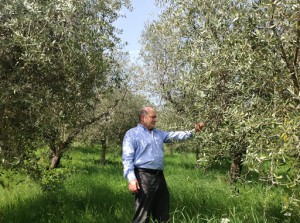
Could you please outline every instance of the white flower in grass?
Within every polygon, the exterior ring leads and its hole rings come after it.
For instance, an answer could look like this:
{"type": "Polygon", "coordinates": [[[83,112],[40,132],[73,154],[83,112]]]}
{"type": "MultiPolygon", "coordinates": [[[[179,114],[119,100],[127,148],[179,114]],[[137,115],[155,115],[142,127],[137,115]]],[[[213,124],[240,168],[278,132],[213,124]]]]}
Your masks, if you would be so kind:
{"type": "Polygon", "coordinates": [[[222,218],[221,221],[221,223],[229,223],[230,221],[230,219],[226,218],[222,218]]]}
{"type": "Polygon", "coordinates": [[[288,212],[287,212],[283,215],[286,216],[291,216],[292,214],[288,212]]]}

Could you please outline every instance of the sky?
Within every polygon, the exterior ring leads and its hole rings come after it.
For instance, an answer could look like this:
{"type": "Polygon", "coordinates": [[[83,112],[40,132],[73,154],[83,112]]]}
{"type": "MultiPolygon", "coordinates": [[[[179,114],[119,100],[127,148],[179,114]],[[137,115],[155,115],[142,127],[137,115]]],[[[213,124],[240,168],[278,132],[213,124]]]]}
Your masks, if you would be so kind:
{"type": "Polygon", "coordinates": [[[116,21],[114,25],[118,28],[123,30],[123,32],[120,36],[123,43],[127,41],[128,45],[124,47],[124,50],[129,52],[130,58],[134,60],[137,58],[141,47],[140,43],[140,39],[142,32],[144,29],[144,25],[148,22],[153,20],[157,18],[158,13],[160,12],[160,8],[155,6],[155,0],[130,0],[133,7],[132,11],[125,9],[122,10],[122,14],[124,13],[126,16],[126,18],[120,18],[116,21]]]}

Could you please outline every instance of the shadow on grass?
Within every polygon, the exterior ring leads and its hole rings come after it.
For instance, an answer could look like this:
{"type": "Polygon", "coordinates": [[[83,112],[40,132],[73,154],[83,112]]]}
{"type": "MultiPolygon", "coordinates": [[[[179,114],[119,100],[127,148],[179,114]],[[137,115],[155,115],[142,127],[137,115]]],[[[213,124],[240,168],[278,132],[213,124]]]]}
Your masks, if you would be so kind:
{"type": "MultiPolygon", "coordinates": [[[[257,173],[251,172],[245,175],[236,183],[231,185],[227,182],[227,178],[230,165],[230,162],[217,163],[208,169],[199,168],[200,175],[191,175],[195,177],[199,177],[207,179],[202,181],[205,185],[195,185],[198,189],[194,191],[194,188],[186,187],[194,183],[188,182],[184,185],[184,181],[172,182],[174,188],[170,187],[172,216],[177,220],[173,222],[220,222],[221,218],[231,218],[234,222],[241,223],[266,222],[271,223],[288,222],[293,223],[300,222],[300,216],[297,216],[297,211],[290,213],[291,217],[286,216],[282,209],[282,199],[281,188],[273,188],[274,190],[270,195],[275,197],[266,198],[264,192],[270,185],[266,182],[260,181],[257,173]],[[181,186],[177,186],[179,182],[183,183],[181,186]],[[215,219],[215,221],[208,221],[208,219],[215,219]],[[279,193],[278,199],[275,192],[279,193]],[[176,187],[181,188],[178,192],[176,187]],[[220,179],[225,181],[222,184],[220,179]],[[224,188],[217,188],[219,186],[224,188]]],[[[190,171],[197,172],[197,168],[191,162],[184,159],[184,155],[179,155],[183,157],[176,156],[169,156],[167,160],[167,168],[171,171],[168,173],[176,174],[176,172],[187,173],[190,171]],[[185,169],[183,172],[181,168],[185,169]]],[[[245,166],[244,172],[248,172],[245,166]]],[[[190,177],[189,180],[194,181],[190,177]]]]}
{"type": "Polygon", "coordinates": [[[88,147],[80,146],[73,147],[71,150],[64,154],[63,158],[61,162],[61,167],[65,167],[71,169],[72,169],[76,172],[82,173],[83,172],[91,175],[95,173],[98,173],[103,170],[103,169],[112,167],[115,168],[122,169],[122,165],[121,158],[117,157],[113,154],[107,153],[107,156],[105,162],[101,162],[101,146],[97,145],[96,145],[88,147]]]}
{"type": "Polygon", "coordinates": [[[65,222],[74,223],[80,223],[101,222],[105,223],[130,222],[131,215],[133,212],[133,208],[129,204],[131,199],[132,199],[130,194],[122,192],[117,193],[111,188],[101,185],[100,186],[87,184],[88,188],[84,191],[79,191],[72,193],[64,190],[59,192],[45,193],[32,199],[19,202],[17,206],[9,206],[2,208],[2,212],[0,215],[0,222],[25,223],[39,222],[40,223],[48,222],[55,223],[65,222]]]}
{"type": "Polygon", "coordinates": [[[177,201],[177,194],[171,194],[171,217],[176,220],[171,223],[182,222],[220,222],[222,218],[228,218],[232,221],[238,223],[257,223],[261,222],[270,223],[280,223],[284,222],[295,223],[300,223],[300,216],[297,216],[297,212],[293,213],[288,213],[292,216],[286,216],[282,211],[281,205],[277,203],[270,203],[266,204],[270,207],[265,207],[261,204],[254,204],[251,206],[244,207],[242,202],[238,202],[234,203],[234,201],[239,199],[232,199],[232,203],[229,203],[227,199],[221,196],[217,196],[208,198],[204,196],[201,198],[196,199],[191,196],[185,198],[184,201],[177,201]]]}

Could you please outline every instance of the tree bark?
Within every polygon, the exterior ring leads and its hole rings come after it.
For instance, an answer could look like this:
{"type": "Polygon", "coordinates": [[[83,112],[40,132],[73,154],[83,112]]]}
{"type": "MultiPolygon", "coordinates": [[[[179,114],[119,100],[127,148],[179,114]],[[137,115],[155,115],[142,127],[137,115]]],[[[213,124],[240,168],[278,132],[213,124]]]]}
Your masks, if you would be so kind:
{"type": "Polygon", "coordinates": [[[61,157],[61,155],[59,154],[53,154],[53,156],[51,160],[51,164],[50,167],[51,169],[56,168],[57,168],[60,163],[61,157]]]}
{"type": "Polygon", "coordinates": [[[196,167],[199,167],[200,165],[200,151],[198,147],[197,147],[195,152],[196,160],[196,167]]]}
{"type": "Polygon", "coordinates": [[[240,153],[236,154],[235,154],[233,161],[233,164],[232,162],[229,173],[229,182],[232,183],[236,182],[240,177],[241,176],[242,166],[243,161],[242,160],[242,154],[240,153]]]}
{"type": "Polygon", "coordinates": [[[107,149],[106,138],[105,138],[101,140],[101,144],[102,150],[101,155],[100,164],[105,165],[106,159],[106,151],[107,149]]]}

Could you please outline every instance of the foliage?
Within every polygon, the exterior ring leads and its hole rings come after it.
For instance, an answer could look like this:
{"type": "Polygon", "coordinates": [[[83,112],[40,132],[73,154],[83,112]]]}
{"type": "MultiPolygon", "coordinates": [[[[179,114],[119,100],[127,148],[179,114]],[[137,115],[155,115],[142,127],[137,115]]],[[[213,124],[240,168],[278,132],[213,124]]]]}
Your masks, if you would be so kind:
{"type": "MultiPolygon", "coordinates": [[[[38,183],[41,187],[42,191],[54,192],[63,191],[64,189],[64,181],[74,173],[74,169],[66,167],[62,165],[58,166],[61,168],[49,169],[49,160],[50,152],[48,147],[43,147],[45,148],[40,148],[35,151],[31,151],[30,155],[28,157],[24,162],[23,168],[18,168],[33,180],[38,183]]],[[[68,156],[65,154],[64,159],[68,160],[68,156]]]]}
{"type": "Polygon", "coordinates": [[[132,64],[128,64],[126,55],[118,55],[118,62],[119,66],[116,70],[120,72],[121,82],[117,82],[114,87],[118,90],[112,91],[108,97],[104,96],[101,100],[100,106],[96,106],[94,112],[95,116],[100,116],[111,108],[108,115],[104,121],[100,122],[95,122],[82,131],[75,140],[81,142],[95,144],[101,144],[101,157],[100,161],[103,165],[106,161],[105,155],[108,147],[113,148],[113,147],[118,148],[122,143],[123,138],[127,130],[135,126],[138,122],[138,114],[141,108],[148,103],[144,95],[137,93],[134,88],[134,83],[129,81],[135,79],[133,78],[136,66],[132,64]]]}
{"type": "Polygon", "coordinates": [[[120,55],[116,55],[118,63],[118,67],[114,71],[118,73],[119,80],[117,82],[113,81],[113,88],[109,96],[104,95],[101,99],[101,104],[95,107],[94,113],[97,117],[106,112],[109,108],[113,108],[107,117],[104,122],[98,122],[94,123],[84,130],[78,139],[84,142],[99,143],[102,139],[106,139],[113,143],[121,144],[126,131],[136,125],[138,121],[138,114],[141,108],[147,104],[148,102],[145,96],[136,92],[134,80],[135,75],[137,75],[136,66],[128,62],[128,55],[120,55]]]}
{"type": "Polygon", "coordinates": [[[1,100],[0,111],[1,115],[0,120],[0,157],[4,164],[9,165],[19,163],[26,159],[26,154],[45,144],[49,146],[55,156],[61,156],[81,129],[97,120],[102,120],[108,115],[106,111],[96,118],[92,110],[101,103],[100,98],[109,97],[109,93],[115,81],[119,79],[119,73],[115,72],[118,63],[114,60],[114,54],[120,41],[116,35],[116,31],[112,24],[119,16],[118,11],[127,1],[116,0],[94,1],[75,1],[71,0],[63,1],[35,1],[15,0],[1,2],[0,28],[1,32],[0,39],[0,90],[1,100]]]}
{"type": "MultiPolygon", "coordinates": [[[[142,97],[135,95],[129,90],[124,90],[122,94],[118,93],[111,95],[110,99],[105,99],[104,103],[108,106],[115,99],[121,100],[111,113],[109,117],[105,122],[99,123],[95,123],[88,128],[78,137],[80,141],[94,143],[99,143],[102,139],[106,139],[115,144],[120,144],[127,130],[135,126],[138,122],[138,114],[141,108],[146,103],[146,99],[142,97]]],[[[101,114],[103,107],[98,107],[95,112],[101,114]]]]}
{"type": "MultiPolygon", "coordinates": [[[[259,173],[262,179],[267,181],[274,185],[284,185],[291,189],[299,184],[299,73],[299,50],[300,32],[299,13],[300,5],[298,1],[289,0],[281,1],[248,1],[244,0],[232,1],[213,1],[195,0],[191,1],[161,0],[158,4],[167,5],[160,18],[147,26],[143,36],[143,54],[144,60],[147,65],[147,75],[151,75],[154,80],[152,87],[160,93],[165,102],[165,107],[171,108],[172,113],[168,112],[169,120],[186,120],[182,122],[173,122],[178,127],[190,125],[198,119],[206,121],[206,131],[197,139],[202,148],[202,152],[212,162],[228,157],[234,159],[242,154],[244,163],[259,173]]],[[[296,205],[299,198],[291,197],[296,205]]]]}

